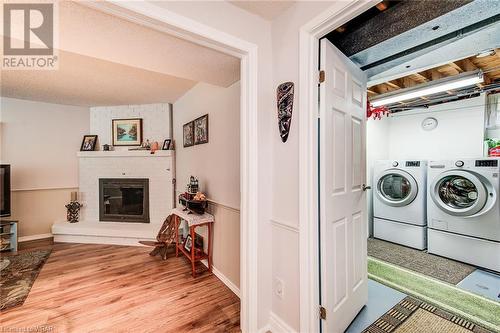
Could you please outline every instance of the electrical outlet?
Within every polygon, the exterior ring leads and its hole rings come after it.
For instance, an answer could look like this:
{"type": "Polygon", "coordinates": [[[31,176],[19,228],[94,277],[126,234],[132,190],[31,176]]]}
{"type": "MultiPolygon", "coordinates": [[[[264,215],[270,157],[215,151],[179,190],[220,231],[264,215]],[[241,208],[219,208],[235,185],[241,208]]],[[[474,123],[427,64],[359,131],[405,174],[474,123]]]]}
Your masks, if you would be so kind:
{"type": "Polygon", "coordinates": [[[276,296],[277,296],[282,299],[284,298],[284,284],[282,280],[278,278],[275,278],[275,292],[276,296]]]}

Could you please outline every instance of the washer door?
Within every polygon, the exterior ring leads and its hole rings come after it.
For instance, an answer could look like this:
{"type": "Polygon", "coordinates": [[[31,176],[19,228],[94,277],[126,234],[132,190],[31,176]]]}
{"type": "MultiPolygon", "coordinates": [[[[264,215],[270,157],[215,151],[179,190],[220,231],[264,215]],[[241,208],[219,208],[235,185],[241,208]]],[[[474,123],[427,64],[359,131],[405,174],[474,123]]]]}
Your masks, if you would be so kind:
{"type": "Polygon", "coordinates": [[[418,191],[418,187],[414,178],[408,173],[402,170],[396,169],[389,169],[380,175],[377,185],[377,195],[385,204],[396,207],[401,207],[409,204],[416,198],[418,191]]]}
{"type": "Polygon", "coordinates": [[[455,170],[445,172],[438,177],[431,187],[431,196],[436,205],[445,212],[451,215],[460,216],[470,216],[479,212],[486,204],[488,194],[485,186],[478,177],[471,173],[466,171],[455,170]]]}

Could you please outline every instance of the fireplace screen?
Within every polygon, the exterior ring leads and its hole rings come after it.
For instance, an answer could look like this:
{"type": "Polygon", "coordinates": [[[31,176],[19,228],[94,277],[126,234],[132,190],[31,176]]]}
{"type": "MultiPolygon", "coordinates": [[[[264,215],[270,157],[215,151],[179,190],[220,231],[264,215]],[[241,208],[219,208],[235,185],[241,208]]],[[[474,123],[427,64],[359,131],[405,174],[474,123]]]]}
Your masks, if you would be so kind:
{"type": "Polygon", "coordinates": [[[149,179],[112,178],[114,179],[99,179],[99,195],[100,204],[99,213],[100,221],[131,222],[149,223],[149,179]]]}

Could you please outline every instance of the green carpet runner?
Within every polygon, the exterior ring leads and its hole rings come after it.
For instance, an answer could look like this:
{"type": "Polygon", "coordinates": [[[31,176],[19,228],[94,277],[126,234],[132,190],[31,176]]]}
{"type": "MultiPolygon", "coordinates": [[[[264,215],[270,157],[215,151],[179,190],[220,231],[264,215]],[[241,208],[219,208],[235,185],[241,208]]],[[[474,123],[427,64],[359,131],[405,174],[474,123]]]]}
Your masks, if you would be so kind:
{"type": "Polygon", "coordinates": [[[407,294],[413,296],[438,307],[465,318],[495,332],[500,332],[500,303],[469,292],[458,288],[454,285],[446,283],[430,277],[369,257],[368,260],[368,274],[369,278],[407,294]]]}

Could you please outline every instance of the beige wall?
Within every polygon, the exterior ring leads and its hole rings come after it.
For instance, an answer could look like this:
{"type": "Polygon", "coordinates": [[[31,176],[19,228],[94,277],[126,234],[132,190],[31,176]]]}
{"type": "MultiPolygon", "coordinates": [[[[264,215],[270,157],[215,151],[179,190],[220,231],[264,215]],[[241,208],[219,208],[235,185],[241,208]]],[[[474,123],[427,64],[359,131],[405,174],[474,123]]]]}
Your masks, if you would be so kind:
{"type": "Polygon", "coordinates": [[[7,98],[1,98],[1,108],[2,136],[1,140],[2,152],[2,162],[11,164],[12,171],[12,189],[37,189],[78,187],[78,161],[75,153],[80,149],[83,134],[89,134],[89,109],[85,107],[79,107],[7,98]]]}
{"type": "MultiPolygon", "coordinates": [[[[213,245],[213,266],[239,288],[240,279],[240,221],[239,142],[239,109],[240,86],[238,82],[227,88],[223,88],[203,83],[199,83],[178,100],[173,106],[174,139],[176,144],[176,166],[177,194],[183,192],[191,174],[200,180],[200,190],[204,192],[212,202],[209,207],[209,212],[213,214],[215,218],[213,245]],[[188,122],[207,113],[209,114],[209,143],[183,148],[183,125],[188,122]]],[[[200,228],[198,232],[207,240],[206,230],[200,228]]]]}
{"type": "Polygon", "coordinates": [[[176,149],[176,178],[177,190],[183,193],[191,175],[198,177],[200,184],[200,188],[211,200],[239,210],[240,200],[239,133],[240,113],[240,84],[238,82],[227,88],[223,88],[204,83],[199,83],[173,104],[174,137],[176,149]],[[183,148],[183,125],[205,114],[209,114],[209,143],[183,148]]]}
{"type": "Polygon", "coordinates": [[[273,151],[272,196],[272,242],[273,246],[272,257],[272,267],[273,285],[276,286],[278,280],[283,281],[283,297],[278,297],[275,287],[272,296],[272,311],[295,331],[300,331],[300,272],[299,257],[300,253],[299,244],[300,235],[299,222],[299,114],[307,110],[301,110],[298,92],[299,86],[299,33],[301,26],[333,5],[340,7],[348,5],[348,1],[331,2],[327,1],[298,1],[272,21],[272,39],[273,70],[272,77],[275,87],[282,82],[291,81],[295,83],[294,109],[289,137],[287,143],[282,143],[278,135],[277,123],[272,138],[273,151]]]}
{"type": "Polygon", "coordinates": [[[83,135],[89,133],[89,108],[38,102],[7,98],[1,98],[1,123],[2,127],[1,136],[1,159],[3,163],[11,164],[12,190],[12,213],[14,218],[19,219],[19,237],[32,236],[51,233],[50,227],[54,221],[65,217],[65,205],[70,199],[70,192],[78,186],[78,164],[76,153],[79,149],[83,135]]]}
{"type": "MultiPolygon", "coordinates": [[[[224,274],[224,276],[228,279],[238,288],[240,287],[240,211],[226,206],[213,203],[209,204],[208,212],[214,215],[216,222],[214,226],[213,259],[213,264],[216,269],[224,274]]],[[[208,240],[206,230],[200,229],[199,234],[208,240]]],[[[205,246],[208,244],[205,241],[205,246]]]]}
{"type": "Polygon", "coordinates": [[[52,224],[57,220],[65,219],[66,215],[66,211],[65,204],[69,203],[71,191],[75,191],[78,189],[75,188],[71,189],[52,189],[44,190],[12,191],[12,218],[19,220],[19,237],[50,234],[52,224]]]}

